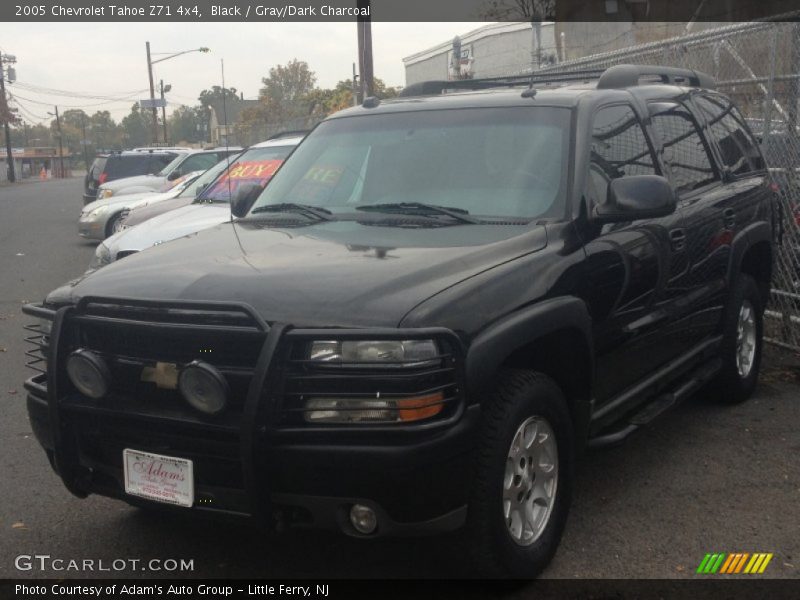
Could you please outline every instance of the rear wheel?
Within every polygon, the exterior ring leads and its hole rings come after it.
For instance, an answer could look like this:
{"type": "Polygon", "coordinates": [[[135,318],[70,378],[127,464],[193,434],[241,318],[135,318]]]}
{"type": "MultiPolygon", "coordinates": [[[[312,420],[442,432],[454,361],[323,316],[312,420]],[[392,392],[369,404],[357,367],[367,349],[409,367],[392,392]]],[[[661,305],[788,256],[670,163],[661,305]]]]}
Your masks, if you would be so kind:
{"type": "Polygon", "coordinates": [[[502,372],[495,392],[485,408],[484,423],[476,459],[476,476],[471,495],[466,531],[474,565],[482,575],[492,577],[519,578],[533,578],[549,563],[556,550],[564,528],[571,499],[573,476],[574,445],[571,421],[562,392],[550,378],[540,373],[517,370],[502,372]]]}
{"type": "Polygon", "coordinates": [[[753,278],[745,274],[740,274],[732,290],[729,304],[724,317],[721,357],[723,362],[722,369],[715,383],[715,391],[723,402],[733,404],[743,402],[753,393],[758,379],[763,341],[763,309],[759,289],[753,278]]]}

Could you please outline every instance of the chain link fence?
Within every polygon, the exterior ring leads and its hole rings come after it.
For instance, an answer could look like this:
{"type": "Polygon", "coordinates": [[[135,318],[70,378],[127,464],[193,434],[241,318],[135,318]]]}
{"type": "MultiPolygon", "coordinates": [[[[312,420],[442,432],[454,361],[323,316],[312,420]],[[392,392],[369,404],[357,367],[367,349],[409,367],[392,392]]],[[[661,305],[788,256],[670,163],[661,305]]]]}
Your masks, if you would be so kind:
{"type": "Polygon", "coordinates": [[[765,322],[767,340],[777,345],[795,351],[800,351],[800,131],[798,127],[798,112],[800,100],[800,22],[756,22],[734,24],[564,62],[554,68],[559,72],[606,68],[618,64],[651,64],[692,69],[708,73],[716,79],[717,89],[731,97],[760,141],[762,150],[774,180],[778,185],[784,224],[782,240],[776,259],[771,300],[765,322]]]}

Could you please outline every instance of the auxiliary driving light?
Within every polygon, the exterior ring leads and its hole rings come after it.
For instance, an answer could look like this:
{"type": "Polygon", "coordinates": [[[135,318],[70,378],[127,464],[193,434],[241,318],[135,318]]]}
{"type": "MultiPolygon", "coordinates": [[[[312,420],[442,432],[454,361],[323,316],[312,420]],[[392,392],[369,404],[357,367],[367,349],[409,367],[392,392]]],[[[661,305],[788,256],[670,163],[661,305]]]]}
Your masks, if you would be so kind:
{"type": "Polygon", "coordinates": [[[193,361],[181,371],[178,382],[178,387],[186,401],[193,407],[199,411],[210,415],[217,414],[226,407],[229,388],[226,380],[213,366],[201,361],[193,361]]]}
{"type": "Polygon", "coordinates": [[[366,534],[371,534],[377,529],[377,517],[374,510],[366,505],[356,504],[351,507],[350,514],[350,520],[352,525],[359,533],[366,534]]]}
{"type": "Polygon", "coordinates": [[[98,399],[106,395],[110,386],[111,374],[104,360],[90,351],[83,349],[78,349],[70,354],[66,362],[66,368],[69,379],[78,391],[91,398],[98,399]]]}

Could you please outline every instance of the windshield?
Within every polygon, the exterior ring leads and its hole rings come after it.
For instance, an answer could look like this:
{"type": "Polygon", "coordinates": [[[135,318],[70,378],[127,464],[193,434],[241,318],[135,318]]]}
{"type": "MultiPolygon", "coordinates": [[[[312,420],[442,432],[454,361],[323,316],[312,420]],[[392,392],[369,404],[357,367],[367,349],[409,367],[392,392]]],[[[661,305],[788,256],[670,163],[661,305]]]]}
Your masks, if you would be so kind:
{"type": "Polygon", "coordinates": [[[207,202],[229,202],[231,194],[235,194],[240,185],[255,183],[263,187],[268,181],[295,147],[294,145],[285,145],[283,146],[259,147],[251,148],[232,160],[230,169],[226,171],[215,181],[198,197],[198,201],[207,202]]]}
{"type": "Polygon", "coordinates": [[[424,111],[335,119],[323,123],[305,140],[252,206],[251,213],[264,212],[264,206],[294,203],[326,208],[334,212],[352,212],[355,208],[380,210],[380,205],[421,203],[463,211],[475,216],[528,218],[563,215],[566,188],[570,113],[568,109],[547,107],[515,107],[424,111]]]}
{"type": "Polygon", "coordinates": [[[232,157],[223,159],[206,171],[184,190],[179,196],[182,197],[196,197],[200,191],[221,174],[226,168],[228,164],[232,164],[236,158],[232,156],[232,157]]]}
{"type": "Polygon", "coordinates": [[[186,158],[186,154],[180,154],[167,164],[162,170],[157,173],[157,176],[162,177],[166,177],[173,170],[186,158]]]}

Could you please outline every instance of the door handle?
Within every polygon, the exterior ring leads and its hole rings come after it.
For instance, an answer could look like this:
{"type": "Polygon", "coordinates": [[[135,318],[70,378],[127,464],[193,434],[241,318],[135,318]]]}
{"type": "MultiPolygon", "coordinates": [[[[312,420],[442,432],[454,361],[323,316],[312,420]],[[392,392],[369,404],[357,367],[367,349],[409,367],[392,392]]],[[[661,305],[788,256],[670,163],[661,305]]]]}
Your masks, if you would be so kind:
{"type": "Polygon", "coordinates": [[[736,214],[733,208],[727,208],[723,210],[723,217],[725,226],[730,229],[734,227],[736,222],[736,214]]]}
{"type": "Polygon", "coordinates": [[[680,229],[674,229],[670,231],[669,235],[672,249],[677,252],[682,252],[686,247],[686,234],[684,229],[678,228],[680,229]]]}

